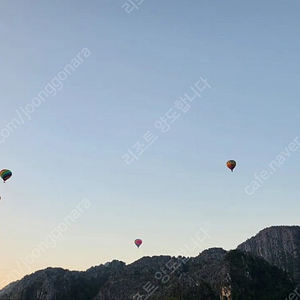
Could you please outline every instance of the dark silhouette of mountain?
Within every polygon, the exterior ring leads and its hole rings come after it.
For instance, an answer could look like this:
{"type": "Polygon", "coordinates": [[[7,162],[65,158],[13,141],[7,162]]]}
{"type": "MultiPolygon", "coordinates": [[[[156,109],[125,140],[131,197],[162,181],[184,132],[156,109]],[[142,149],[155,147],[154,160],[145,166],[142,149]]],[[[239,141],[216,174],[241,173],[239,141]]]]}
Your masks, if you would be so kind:
{"type": "Polygon", "coordinates": [[[255,255],[263,258],[271,264],[276,266],[281,269],[286,271],[298,282],[300,282],[300,226],[274,226],[265,229],[261,231],[255,236],[249,239],[245,242],[239,245],[237,249],[253,253],[255,255]]]}
{"type": "Polygon", "coordinates": [[[226,251],[221,248],[212,248],[204,251],[196,257],[176,257],[164,256],[144,257],[129,265],[115,260],[109,263],[91,268],[84,272],[66,270],[59,268],[48,268],[26,276],[22,280],[12,283],[0,291],[0,300],[122,300],[129,299],[144,300],[148,299],[159,300],[269,300],[296,299],[300,298],[300,291],[296,290],[297,267],[298,256],[294,255],[293,268],[289,269],[285,265],[288,261],[291,265],[291,260],[278,259],[282,253],[290,253],[289,247],[293,244],[294,254],[299,253],[299,246],[296,241],[297,233],[300,228],[296,226],[288,227],[280,227],[276,226],[261,231],[254,239],[260,238],[253,242],[253,238],[240,245],[236,250],[226,251]],[[256,253],[265,253],[266,257],[276,259],[268,261],[256,253]],[[282,269],[289,270],[290,274],[295,274],[294,278],[282,269]],[[260,235],[263,231],[268,231],[268,235],[260,235]],[[269,241],[278,237],[275,244],[269,241]],[[296,294],[294,298],[289,297],[292,293],[296,294]],[[250,246],[242,246],[250,241],[250,246]],[[258,252],[254,249],[260,249],[258,252]]]}

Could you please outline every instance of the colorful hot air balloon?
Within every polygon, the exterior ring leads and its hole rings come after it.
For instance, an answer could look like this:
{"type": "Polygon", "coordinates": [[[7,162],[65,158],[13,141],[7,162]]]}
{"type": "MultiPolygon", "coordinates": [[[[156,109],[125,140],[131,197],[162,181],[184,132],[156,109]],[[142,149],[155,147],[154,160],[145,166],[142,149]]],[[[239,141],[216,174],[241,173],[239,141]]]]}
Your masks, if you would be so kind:
{"type": "Polygon", "coordinates": [[[233,171],[233,170],[236,166],[236,162],[233,160],[229,160],[229,162],[228,160],[226,164],[227,166],[231,171],[232,173],[233,171]]]}
{"type": "Polygon", "coordinates": [[[137,247],[139,248],[141,246],[142,242],[142,240],[140,239],[136,239],[134,242],[137,247]]]}
{"type": "Polygon", "coordinates": [[[12,172],[10,170],[4,169],[0,171],[0,175],[4,182],[5,184],[5,181],[9,179],[12,175],[12,172]]]}

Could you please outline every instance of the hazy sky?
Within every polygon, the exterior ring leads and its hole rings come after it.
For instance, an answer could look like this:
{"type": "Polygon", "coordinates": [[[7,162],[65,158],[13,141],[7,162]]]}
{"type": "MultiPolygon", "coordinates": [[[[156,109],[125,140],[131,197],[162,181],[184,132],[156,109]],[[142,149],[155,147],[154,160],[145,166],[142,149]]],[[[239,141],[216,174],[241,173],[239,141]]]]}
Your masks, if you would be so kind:
{"type": "Polygon", "coordinates": [[[0,4],[0,87],[1,91],[0,146],[1,155],[0,168],[12,169],[13,177],[0,187],[0,286],[34,271],[50,266],[81,270],[115,259],[130,263],[143,256],[170,255],[188,246],[193,249],[186,254],[193,256],[210,247],[232,249],[264,228],[274,225],[299,225],[299,164],[300,144],[299,99],[300,3],[296,1],[246,1],[146,0],[129,13],[123,0],[62,1],[2,0],[0,4]],[[190,102],[191,108],[171,124],[167,133],[155,128],[155,123],[170,110],[180,112],[173,104],[186,94],[192,95],[192,88],[201,78],[206,79],[211,88],[204,89],[199,97],[190,102]],[[128,165],[122,157],[148,132],[157,138],[137,160],[128,165]],[[201,227],[210,235],[199,247],[193,247],[192,239],[201,227]],[[225,164],[228,159],[235,159],[238,165],[232,174],[225,164]],[[135,238],[141,238],[143,243],[139,250],[133,243],[135,238]],[[253,177],[265,170],[264,179],[253,177]]]}

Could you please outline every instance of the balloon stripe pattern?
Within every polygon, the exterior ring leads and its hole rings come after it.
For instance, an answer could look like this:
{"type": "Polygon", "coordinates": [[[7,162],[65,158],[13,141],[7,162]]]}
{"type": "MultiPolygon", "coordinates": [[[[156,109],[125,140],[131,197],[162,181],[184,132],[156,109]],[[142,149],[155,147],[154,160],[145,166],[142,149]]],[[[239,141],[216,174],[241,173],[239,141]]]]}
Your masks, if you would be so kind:
{"type": "Polygon", "coordinates": [[[4,169],[0,171],[0,175],[4,182],[9,179],[12,175],[12,172],[10,170],[4,169]]]}
{"type": "Polygon", "coordinates": [[[236,162],[233,160],[229,160],[229,162],[228,160],[226,164],[227,166],[231,171],[232,173],[233,171],[233,170],[236,166],[236,162]]]}

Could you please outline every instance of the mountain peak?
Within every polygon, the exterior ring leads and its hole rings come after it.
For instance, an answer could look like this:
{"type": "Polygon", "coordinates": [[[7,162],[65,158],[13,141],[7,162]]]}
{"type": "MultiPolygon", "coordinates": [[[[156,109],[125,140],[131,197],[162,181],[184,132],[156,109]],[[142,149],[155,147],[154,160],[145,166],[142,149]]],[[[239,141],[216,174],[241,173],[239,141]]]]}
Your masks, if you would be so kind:
{"type": "Polygon", "coordinates": [[[263,258],[271,264],[286,271],[298,281],[300,281],[300,226],[272,226],[262,230],[257,234],[238,246],[237,249],[253,253],[255,255],[263,258]]]}
{"type": "Polygon", "coordinates": [[[146,256],[128,265],[121,261],[116,260],[92,267],[85,271],[71,271],[60,268],[47,268],[26,276],[21,280],[10,284],[0,291],[0,300],[64,300],[68,299],[77,300],[107,300],[140,299],[136,295],[145,295],[146,286],[155,288],[155,293],[150,298],[154,300],[187,299],[212,300],[220,299],[224,300],[246,299],[264,300],[268,299],[281,300],[288,296],[295,287],[295,279],[299,284],[300,233],[300,226],[273,226],[262,230],[256,235],[238,246],[236,250],[227,251],[219,247],[215,247],[204,250],[195,257],[172,257],[168,255],[163,255],[150,257],[146,256]]]}

